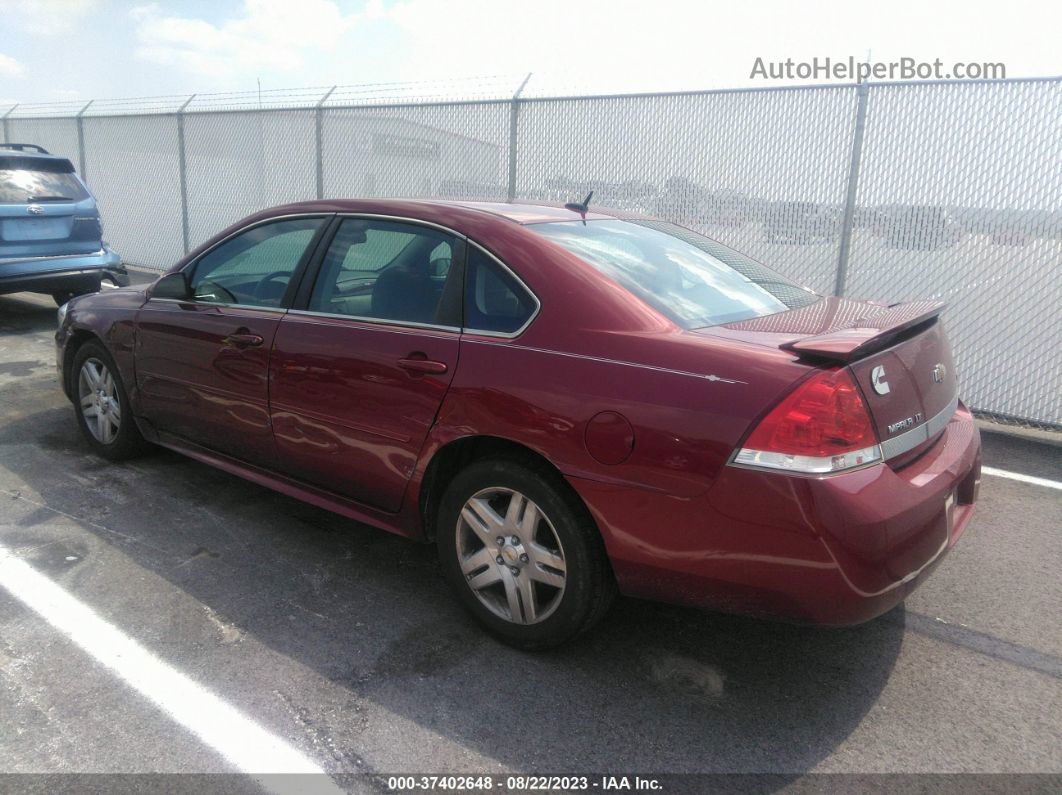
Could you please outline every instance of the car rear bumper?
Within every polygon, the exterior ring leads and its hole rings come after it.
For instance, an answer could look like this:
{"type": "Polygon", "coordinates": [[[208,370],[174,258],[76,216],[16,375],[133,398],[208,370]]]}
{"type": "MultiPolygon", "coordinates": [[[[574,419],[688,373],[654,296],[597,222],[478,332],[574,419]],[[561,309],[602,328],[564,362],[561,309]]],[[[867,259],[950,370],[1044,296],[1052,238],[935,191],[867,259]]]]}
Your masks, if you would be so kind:
{"type": "Polygon", "coordinates": [[[105,275],[112,279],[121,287],[129,284],[128,274],[119,255],[106,247],[95,254],[23,259],[0,260],[0,294],[26,291],[51,293],[58,292],[69,292],[79,294],[99,291],[100,279],[105,275]]]}
{"type": "Polygon", "coordinates": [[[580,479],[570,479],[601,527],[621,591],[633,596],[823,624],[854,624],[869,620],[897,605],[924,579],[962,535],[972,515],[980,481],[981,451],[979,434],[969,411],[961,403],[940,437],[921,457],[898,469],[882,463],[840,474],[812,478],[726,466],[705,497],[689,500],[580,479]]]}

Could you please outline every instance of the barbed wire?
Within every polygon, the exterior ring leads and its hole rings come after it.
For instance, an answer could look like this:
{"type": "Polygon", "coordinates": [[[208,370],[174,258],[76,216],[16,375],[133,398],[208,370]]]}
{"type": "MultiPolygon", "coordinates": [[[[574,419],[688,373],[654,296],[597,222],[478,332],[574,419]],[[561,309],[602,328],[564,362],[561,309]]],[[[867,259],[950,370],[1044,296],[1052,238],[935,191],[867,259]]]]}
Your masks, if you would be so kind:
{"type": "Polygon", "coordinates": [[[325,107],[354,106],[362,104],[400,104],[445,101],[509,100],[528,75],[490,75],[456,79],[340,84],[328,86],[289,87],[244,91],[201,92],[193,94],[173,94],[135,97],[64,100],[41,102],[0,104],[0,117],[16,118],[39,118],[118,115],[152,113],[174,113],[182,109],[188,113],[211,111],[292,108],[312,108],[324,102],[325,107]]]}

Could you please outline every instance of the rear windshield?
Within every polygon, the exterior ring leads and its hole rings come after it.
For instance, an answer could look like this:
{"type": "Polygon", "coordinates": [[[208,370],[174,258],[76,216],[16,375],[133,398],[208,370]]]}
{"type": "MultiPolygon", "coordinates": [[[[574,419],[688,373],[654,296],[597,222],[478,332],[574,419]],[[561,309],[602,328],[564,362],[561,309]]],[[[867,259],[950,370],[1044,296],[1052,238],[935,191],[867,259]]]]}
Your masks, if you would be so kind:
{"type": "Polygon", "coordinates": [[[0,203],[14,203],[60,201],[81,201],[89,196],[80,179],[73,173],[73,167],[69,160],[61,159],[50,160],[13,156],[0,156],[0,203]]]}
{"type": "Polygon", "coordinates": [[[646,220],[601,220],[584,222],[577,220],[529,225],[529,228],[568,249],[684,328],[690,329],[755,318],[814,303],[820,296],[789,281],[749,257],[689,230],[666,222],[646,220]]]}

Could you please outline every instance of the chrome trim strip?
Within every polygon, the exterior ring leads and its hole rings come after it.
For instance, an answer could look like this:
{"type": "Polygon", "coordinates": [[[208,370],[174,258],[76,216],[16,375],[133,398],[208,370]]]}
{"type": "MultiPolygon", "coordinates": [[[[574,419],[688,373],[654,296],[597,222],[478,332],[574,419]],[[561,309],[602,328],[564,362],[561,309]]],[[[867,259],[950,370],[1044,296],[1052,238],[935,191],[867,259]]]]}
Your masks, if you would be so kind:
{"type": "MultiPolygon", "coordinates": [[[[418,323],[307,310],[291,310],[292,314],[350,319],[362,322],[392,326],[401,326],[448,331],[459,331],[466,334],[511,339],[521,335],[536,318],[541,310],[541,300],[513,270],[489,251],[466,235],[451,228],[432,222],[414,218],[380,214],[352,212],[338,212],[334,214],[340,218],[361,218],[385,220],[424,226],[437,229],[452,235],[477,249],[492,260],[509,275],[533,300],[535,308],[525,323],[516,331],[508,333],[455,327],[443,325],[418,323]]],[[[464,297],[462,289],[462,301],[464,297]]]]}
{"type": "Polygon", "coordinates": [[[744,468],[763,469],[810,475],[831,474],[849,471],[882,461],[882,454],[879,445],[873,445],[865,448],[829,456],[808,456],[764,451],[748,448],[740,448],[731,460],[730,465],[744,468]],[[837,459],[843,459],[838,466],[837,459]]]}
{"type": "Polygon", "coordinates": [[[153,302],[181,304],[190,304],[200,307],[232,308],[259,311],[274,314],[286,314],[291,310],[281,307],[271,307],[255,305],[225,303],[198,301],[191,299],[158,298],[151,296],[143,306],[148,309],[153,302]]]}
{"type": "Polygon", "coordinates": [[[734,379],[723,378],[714,374],[704,374],[621,360],[605,358],[592,355],[559,351],[523,345],[504,345],[486,340],[469,339],[462,342],[469,344],[475,344],[521,350],[601,363],[618,365],[707,380],[707,381],[731,384],[746,384],[747,382],[734,379]]]}
{"type": "MultiPolygon", "coordinates": [[[[417,218],[351,211],[347,212],[316,210],[300,213],[294,213],[269,217],[237,229],[186,264],[179,272],[192,272],[201,259],[235,236],[258,226],[276,221],[297,218],[329,217],[377,219],[430,227],[447,233],[475,247],[487,256],[512,277],[534,302],[535,308],[525,323],[516,331],[507,333],[431,324],[415,323],[305,310],[283,310],[302,315],[340,318],[391,326],[404,326],[449,331],[459,331],[463,333],[507,339],[515,338],[522,334],[537,317],[541,310],[541,300],[516,273],[496,256],[464,234],[446,226],[417,218]]],[[[196,301],[181,301],[177,299],[156,299],[150,296],[148,300],[203,304],[196,301]]],[[[215,304],[211,306],[230,306],[257,309],[262,307],[234,304],[215,304]]]]}
{"type": "Polygon", "coordinates": [[[82,254],[49,255],[41,256],[16,257],[0,258],[0,265],[11,264],[15,264],[23,262],[32,262],[50,260],[79,258],[100,256],[106,254],[105,248],[94,252],[82,254]]]}
{"type": "MultiPolygon", "coordinates": [[[[209,248],[184,265],[180,270],[171,272],[184,272],[195,268],[199,261],[229,240],[238,235],[262,225],[276,221],[300,218],[311,218],[318,217],[326,221],[337,214],[334,212],[318,210],[299,213],[294,213],[269,217],[241,227],[227,235],[209,248]]],[[[170,273],[170,270],[163,273],[170,273]]]]}
{"type": "Polygon", "coordinates": [[[341,218],[366,218],[386,220],[413,224],[431,227],[445,232],[463,240],[467,240],[467,236],[453,229],[440,224],[415,218],[382,214],[366,213],[351,211],[342,212],[337,210],[333,214],[341,218]]]}
{"type": "Polygon", "coordinates": [[[956,395],[944,409],[922,424],[895,437],[882,441],[880,445],[883,458],[887,460],[907,452],[933,437],[944,429],[958,408],[958,398],[956,395]]]}
{"type": "Polygon", "coordinates": [[[459,327],[450,326],[380,318],[351,315],[318,311],[290,309],[287,314],[303,316],[341,319],[379,325],[403,327],[410,327],[420,329],[427,329],[451,332],[461,332],[459,327]]]}

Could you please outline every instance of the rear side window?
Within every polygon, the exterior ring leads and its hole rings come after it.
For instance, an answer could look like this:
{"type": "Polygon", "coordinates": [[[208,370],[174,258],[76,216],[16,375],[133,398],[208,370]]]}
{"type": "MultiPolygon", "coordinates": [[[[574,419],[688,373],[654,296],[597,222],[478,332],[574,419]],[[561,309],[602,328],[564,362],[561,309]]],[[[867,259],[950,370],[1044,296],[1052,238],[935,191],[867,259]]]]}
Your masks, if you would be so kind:
{"type": "Polygon", "coordinates": [[[665,222],[651,221],[598,220],[535,224],[528,227],[575,254],[683,328],[696,328],[744,320],[777,313],[816,302],[820,296],[797,285],[752,259],[692,231],[665,222]]]}
{"type": "Polygon", "coordinates": [[[416,231],[396,231],[392,229],[370,228],[364,230],[365,240],[357,244],[343,246],[344,239],[355,227],[357,221],[346,221],[337,237],[330,253],[333,257],[338,253],[345,253],[340,268],[345,272],[378,272],[391,263],[405,247],[416,238],[416,231]]]}
{"type": "Polygon", "coordinates": [[[455,293],[453,302],[444,300],[455,242],[451,235],[435,228],[408,223],[378,219],[347,218],[342,221],[330,244],[315,282],[308,306],[309,311],[392,322],[450,326],[455,325],[459,294],[455,293]]]}
{"type": "Polygon", "coordinates": [[[517,280],[489,256],[475,246],[470,246],[466,269],[465,330],[511,334],[522,328],[533,315],[537,307],[537,302],[517,280]]]}
{"type": "Polygon", "coordinates": [[[89,194],[80,180],[73,172],[73,167],[69,160],[22,157],[0,156],[0,204],[58,201],[79,201],[88,198],[89,194]]]}

